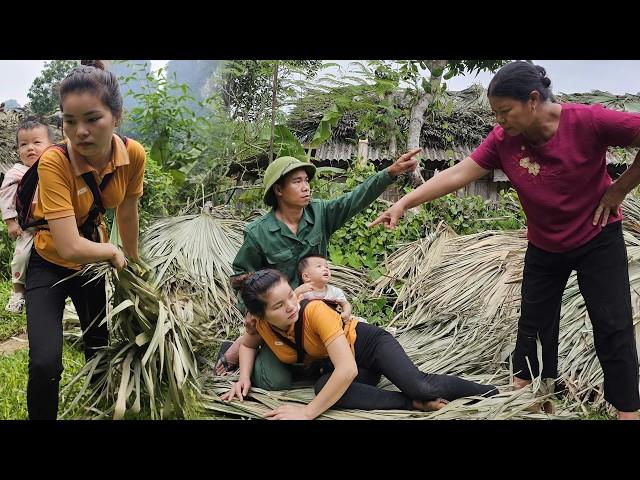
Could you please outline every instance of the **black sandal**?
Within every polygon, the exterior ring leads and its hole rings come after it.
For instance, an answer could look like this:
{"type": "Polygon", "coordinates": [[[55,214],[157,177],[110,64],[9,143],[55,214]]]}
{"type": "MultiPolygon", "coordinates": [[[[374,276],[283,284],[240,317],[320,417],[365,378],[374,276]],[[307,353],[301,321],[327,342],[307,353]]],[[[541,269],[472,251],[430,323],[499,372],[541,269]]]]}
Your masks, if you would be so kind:
{"type": "Polygon", "coordinates": [[[233,342],[229,341],[224,341],[221,345],[219,351],[216,363],[216,368],[219,362],[221,363],[225,369],[225,372],[235,371],[239,366],[231,363],[226,360],[225,355],[226,351],[230,348],[233,342]]]}

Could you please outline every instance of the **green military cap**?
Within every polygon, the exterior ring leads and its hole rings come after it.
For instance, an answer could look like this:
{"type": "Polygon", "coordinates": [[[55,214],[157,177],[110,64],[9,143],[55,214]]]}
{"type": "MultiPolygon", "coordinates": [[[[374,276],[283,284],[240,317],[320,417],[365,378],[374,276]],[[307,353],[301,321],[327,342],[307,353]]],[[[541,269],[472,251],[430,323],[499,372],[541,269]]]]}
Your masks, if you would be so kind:
{"type": "Polygon", "coordinates": [[[294,157],[288,156],[283,157],[279,157],[270,164],[265,171],[263,179],[263,187],[264,185],[263,198],[264,202],[268,205],[275,205],[275,198],[272,189],[273,185],[282,177],[294,170],[300,168],[304,168],[306,171],[310,181],[314,176],[317,168],[309,162],[304,162],[294,157]],[[268,203],[268,199],[273,200],[268,203]]]}

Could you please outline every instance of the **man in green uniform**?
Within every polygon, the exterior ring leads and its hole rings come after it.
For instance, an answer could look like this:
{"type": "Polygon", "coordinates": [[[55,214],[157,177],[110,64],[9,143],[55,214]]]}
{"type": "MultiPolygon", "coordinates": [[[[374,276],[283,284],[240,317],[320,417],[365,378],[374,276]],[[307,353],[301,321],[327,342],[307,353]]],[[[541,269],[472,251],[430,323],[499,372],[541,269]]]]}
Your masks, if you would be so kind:
{"type": "MultiPolygon", "coordinates": [[[[371,176],[350,192],[332,200],[312,200],[309,182],[315,175],[315,165],[290,157],[280,157],[270,164],[264,173],[264,202],[272,208],[268,213],[248,224],[245,229],[244,242],[233,262],[234,275],[257,271],[264,268],[273,268],[281,271],[288,277],[293,288],[300,284],[297,271],[298,261],[308,254],[317,254],[327,258],[327,247],[330,236],[354,216],[363,210],[384,192],[399,174],[416,169],[417,161],[414,157],[421,149],[415,149],[399,157],[391,166],[371,176]]],[[[279,390],[291,388],[291,368],[279,362],[268,348],[262,348],[255,361],[252,383],[255,387],[271,390],[279,390]]],[[[236,342],[221,349],[220,360],[216,366],[216,373],[221,374],[237,366],[241,336],[236,342]]],[[[255,329],[255,320],[248,313],[245,317],[245,327],[250,331],[255,329]]]]}

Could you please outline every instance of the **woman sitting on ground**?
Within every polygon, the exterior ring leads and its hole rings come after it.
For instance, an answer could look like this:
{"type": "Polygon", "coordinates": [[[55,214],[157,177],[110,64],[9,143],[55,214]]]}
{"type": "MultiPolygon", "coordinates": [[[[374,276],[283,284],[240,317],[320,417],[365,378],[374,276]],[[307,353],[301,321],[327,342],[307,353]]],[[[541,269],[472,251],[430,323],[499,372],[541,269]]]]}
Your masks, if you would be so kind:
{"type": "Polygon", "coordinates": [[[229,401],[237,397],[240,401],[249,393],[256,351],[262,342],[285,364],[294,364],[299,360],[296,348],[296,322],[303,322],[301,329],[305,364],[328,358],[331,363],[332,371],[321,376],[315,384],[316,397],[306,406],[288,404],[266,413],[267,417],[274,419],[314,419],[331,407],[370,410],[378,409],[437,410],[445,406],[448,401],[468,396],[491,396],[498,393],[496,387],[467,381],[455,376],[423,373],[413,363],[397,340],[385,330],[367,323],[350,321],[344,324],[339,314],[321,300],[310,301],[299,316],[301,305],[284,275],[279,270],[266,269],[235,277],[235,286],[241,289],[242,299],[249,312],[257,318],[256,333],[245,335],[240,351],[240,378],[222,398],[229,401]],[[400,392],[386,390],[376,387],[382,374],[399,388],[400,392]]]}

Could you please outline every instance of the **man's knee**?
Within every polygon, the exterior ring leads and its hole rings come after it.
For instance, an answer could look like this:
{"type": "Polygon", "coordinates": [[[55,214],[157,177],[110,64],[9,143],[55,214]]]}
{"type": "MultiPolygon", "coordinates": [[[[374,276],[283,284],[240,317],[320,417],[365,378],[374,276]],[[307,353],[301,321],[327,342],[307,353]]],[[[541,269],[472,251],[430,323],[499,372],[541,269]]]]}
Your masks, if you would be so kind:
{"type": "Polygon", "coordinates": [[[286,390],[291,388],[292,384],[292,374],[290,366],[279,362],[275,356],[269,351],[265,351],[261,350],[257,355],[251,380],[253,386],[259,388],[266,390],[286,390]]]}
{"type": "Polygon", "coordinates": [[[266,390],[273,391],[288,390],[292,387],[291,375],[281,374],[274,375],[273,373],[269,374],[265,372],[254,372],[252,379],[252,386],[266,390]]]}

